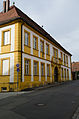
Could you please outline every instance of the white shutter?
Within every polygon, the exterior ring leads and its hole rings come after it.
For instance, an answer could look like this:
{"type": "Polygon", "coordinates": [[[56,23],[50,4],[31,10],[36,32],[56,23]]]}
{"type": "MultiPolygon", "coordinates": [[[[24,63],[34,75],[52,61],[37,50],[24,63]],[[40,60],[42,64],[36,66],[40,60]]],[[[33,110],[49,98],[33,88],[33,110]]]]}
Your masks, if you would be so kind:
{"type": "Polygon", "coordinates": [[[3,60],[3,75],[8,75],[9,69],[9,60],[3,60]]]}

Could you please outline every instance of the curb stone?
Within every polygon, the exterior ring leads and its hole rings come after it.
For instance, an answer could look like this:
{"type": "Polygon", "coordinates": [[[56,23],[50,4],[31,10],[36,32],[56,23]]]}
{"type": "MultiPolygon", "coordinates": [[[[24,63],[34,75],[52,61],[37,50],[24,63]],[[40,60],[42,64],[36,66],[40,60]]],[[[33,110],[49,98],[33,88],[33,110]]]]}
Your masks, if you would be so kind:
{"type": "Polygon", "coordinates": [[[72,83],[74,81],[65,81],[67,82],[55,83],[48,85],[46,85],[42,87],[34,88],[34,90],[43,90],[48,88],[55,87],[61,85],[67,84],[68,83],[72,83]]]}
{"type": "Polygon", "coordinates": [[[73,119],[79,119],[79,107],[78,107],[72,118],[73,119]]]}

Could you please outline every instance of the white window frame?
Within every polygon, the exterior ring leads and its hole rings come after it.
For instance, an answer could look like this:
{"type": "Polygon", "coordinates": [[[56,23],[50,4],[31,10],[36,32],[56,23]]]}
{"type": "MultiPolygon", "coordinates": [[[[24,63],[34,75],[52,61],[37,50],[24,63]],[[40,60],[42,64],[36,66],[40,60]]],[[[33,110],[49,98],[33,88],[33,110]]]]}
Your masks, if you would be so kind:
{"type": "Polygon", "coordinates": [[[34,62],[34,75],[37,75],[37,71],[38,63],[36,62],[34,62]]]}
{"type": "Polygon", "coordinates": [[[47,64],[47,76],[50,76],[50,65],[47,64]]]}
{"type": "Polygon", "coordinates": [[[34,47],[32,48],[37,49],[37,38],[35,37],[33,37],[34,43],[34,47]]]}
{"type": "Polygon", "coordinates": [[[50,45],[46,44],[46,54],[49,54],[49,46],[50,45]]]}
{"type": "Polygon", "coordinates": [[[8,30],[9,31],[4,31],[3,34],[4,39],[3,37],[4,40],[4,45],[6,45],[10,44],[10,31],[8,30]]]}
{"type": "Polygon", "coordinates": [[[27,32],[25,32],[24,36],[25,34],[25,45],[28,46],[29,46],[29,33],[27,32]]]}
{"type": "Polygon", "coordinates": [[[3,60],[2,61],[2,75],[6,75],[5,76],[9,75],[9,59],[5,59],[3,60]]]}
{"type": "Polygon", "coordinates": [[[44,45],[43,41],[40,42],[41,52],[44,52],[44,45]]]}
{"type": "Polygon", "coordinates": [[[29,60],[25,60],[25,75],[29,75],[29,60]]]}
{"type": "Polygon", "coordinates": [[[41,63],[41,76],[44,76],[44,65],[45,64],[41,63]]]}

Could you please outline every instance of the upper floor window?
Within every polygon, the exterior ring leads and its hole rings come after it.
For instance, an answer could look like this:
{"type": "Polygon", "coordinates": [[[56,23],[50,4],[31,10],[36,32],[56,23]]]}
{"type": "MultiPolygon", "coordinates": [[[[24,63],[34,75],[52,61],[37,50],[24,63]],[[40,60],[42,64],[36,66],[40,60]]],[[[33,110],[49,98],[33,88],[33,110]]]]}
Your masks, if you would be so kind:
{"type": "Polygon", "coordinates": [[[58,56],[58,50],[56,50],[56,59],[58,56]]]}
{"type": "Polygon", "coordinates": [[[10,31],[9,30],[4,32],[3,31],[3,36],[4,42],[3,40],[3,45],[7,45],[10,44],[10,31]]]}
{"type": "Polygon", "coordinates": [[[44,52],[44,42],[42,40],[40,43],[41,52],[44,52]]]}
{"type": "Polygon", "coordinates": [[[53,47],[53,55],[55,58],[55,49],[53,47]]]}
{"type": "Polygon", "coordinates": [[[38,46],[37,45],[38,40],[37,37],[34,36],[33,39],[33,48],[36,49],[37,49],[38,46]]]}
{"type": "Polygon", "coordinates": [[[29,33],[25,31],[25,35],[24,33],[25,37],[25,45],[29,46],[30,40],[29,42],[30,38],[30,33],[29,33]]]}
{"type": "Polygon", "coordinates": [[[62,52],[60,52],[60,57],[62,61],[63,55],[62,57],[62,52]]]}
{"type": "Polygon", "coordinates": [[[46,44],[46,54],[49,54],[49,46],[50,45],[46,44]]]}
{"type": "Polygon", "coordinates": [[[68,56],[66,56],[66,64],[68,64],[68,56]]]}
{"type": "Polygon", "coordinates": [[[29,60],[25,60],[25,75],[29,75],[29,60]]]}
{"type": "Polygon", "coordinates": [[[65,62],[65,53],[64,55],[64,64],[65,62]]]}

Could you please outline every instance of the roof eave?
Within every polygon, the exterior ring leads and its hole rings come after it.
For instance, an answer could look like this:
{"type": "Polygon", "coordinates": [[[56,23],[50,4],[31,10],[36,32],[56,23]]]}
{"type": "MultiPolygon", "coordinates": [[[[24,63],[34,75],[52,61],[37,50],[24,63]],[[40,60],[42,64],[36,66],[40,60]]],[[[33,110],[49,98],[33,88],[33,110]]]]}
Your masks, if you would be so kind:
{"type": "MultiPolygon", "coordinates": [[[[33,25],[28,24],[28,22],[24,19],[21,17],[14,17],[14,18],[1,22],[0,21],[0,25],[2,25],[7,24],[14,21],[14,20],[18,20],[21,19],[22,20],[27,24],[38,32],[40,32],[40,35],[41,33],[44,37],[49,38],[47,36],[43,34],[39,31],[36,29],[34,28],[36,27],[31,26],[33,25]]],[[[49,39],[50,40],[57,45],[62,48],[65,52],[71,56],[73,55],[66,50],[58,43],[52,38],[52,39],[53,40],[49,39]]]]}

